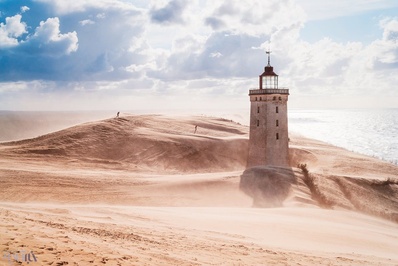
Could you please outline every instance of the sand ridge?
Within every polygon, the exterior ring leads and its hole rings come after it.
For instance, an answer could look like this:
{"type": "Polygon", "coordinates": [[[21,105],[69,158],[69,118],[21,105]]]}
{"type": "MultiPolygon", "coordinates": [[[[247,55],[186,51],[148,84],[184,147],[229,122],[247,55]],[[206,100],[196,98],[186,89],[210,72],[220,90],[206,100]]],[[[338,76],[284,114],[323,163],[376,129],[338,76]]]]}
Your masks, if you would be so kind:
{"type": "Polygon", "coordinates": [[[218,171],[228,169],[238,170],[245,166],[247,141],[245,137],[247,133],[247,128],[223,119],[198,117],[163,117],[159,115],[143,115],[114,118],[80,125],[32,139],[0,144],[5,155],[9,151],[9,155],[28,158],[36,157],[50,159],[55,156],[59,160],[64,160],[115,165],[122,169],[135,168],[145,168],[145,171],[194,172],[218,171]],[[193,133],[196,124],[198,128],[196,134],[193,133]]]}

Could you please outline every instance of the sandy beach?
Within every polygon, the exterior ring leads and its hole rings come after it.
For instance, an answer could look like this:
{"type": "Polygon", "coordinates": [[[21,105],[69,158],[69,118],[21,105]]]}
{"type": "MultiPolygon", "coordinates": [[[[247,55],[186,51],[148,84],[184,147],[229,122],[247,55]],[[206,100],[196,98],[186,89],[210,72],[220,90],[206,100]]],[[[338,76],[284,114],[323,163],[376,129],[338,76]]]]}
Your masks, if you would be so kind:
{"type": "Polygon", "coordinates": [[[30,139],[0,143],[0,248],[1,252],[0,265],[55,265],[398,265],[398,166],[297,135],[290,135],[290,156],[291,168],[285,169],[286,180],[269,190],[261,174],[279,170],[264,168],[245,170],[248,144],[248,127],[226,119],[204,116],[124,115],[119,117],[85,123],[30,139]],[[270,194],[275,205],[268,208],[253,208],[253,196],[261,204],[270,203],[270,194]],[[305,164],[309,174],[304,175],[298,164],[305,164]],[[242,179],[255,181],[243,187],[242,179]],[[252,185],[260,182],[259,191],[254,191],[252,185]],[[195,124],[198,128],[194,134],[195,124]]]}

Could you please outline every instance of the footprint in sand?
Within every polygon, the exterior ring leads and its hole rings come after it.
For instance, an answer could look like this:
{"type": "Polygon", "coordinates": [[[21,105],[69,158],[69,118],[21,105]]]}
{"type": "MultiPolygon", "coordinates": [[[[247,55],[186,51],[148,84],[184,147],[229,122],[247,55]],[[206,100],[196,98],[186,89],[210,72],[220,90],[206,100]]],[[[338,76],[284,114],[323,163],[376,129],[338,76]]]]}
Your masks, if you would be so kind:
{"type": "Polygon", "coordinates": [[[58,266],[66,265],[70,264],[66,261],[59,261],[61,262],[58,262],[54,265],[58,266]]]}

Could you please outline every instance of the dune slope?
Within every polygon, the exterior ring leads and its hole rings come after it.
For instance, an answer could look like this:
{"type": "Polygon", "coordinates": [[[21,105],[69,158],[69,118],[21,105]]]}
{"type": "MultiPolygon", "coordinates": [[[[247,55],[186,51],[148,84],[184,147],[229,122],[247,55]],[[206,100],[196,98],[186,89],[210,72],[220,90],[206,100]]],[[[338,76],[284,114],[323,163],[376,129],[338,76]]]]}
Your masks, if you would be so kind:
{"type": "Polygon", "coordinates": [[[247,132],[246,128],[230,121],[216,118],[192,117],[188,118],[176,117],[168,117],[143,115],[109,119],[97,122],[83,124],[36,138],[2,144],[3,148],[2,153],[27,158],[44,155],[50,162],[54,156],[57,160],[73,160],[109,164],[122,164],[124,168],[140,167],[147,170],[187,172],[206,172],[242,169],[246,162],[247,132]],[[194,134],[195,125],[199,126],[194,134]]]}

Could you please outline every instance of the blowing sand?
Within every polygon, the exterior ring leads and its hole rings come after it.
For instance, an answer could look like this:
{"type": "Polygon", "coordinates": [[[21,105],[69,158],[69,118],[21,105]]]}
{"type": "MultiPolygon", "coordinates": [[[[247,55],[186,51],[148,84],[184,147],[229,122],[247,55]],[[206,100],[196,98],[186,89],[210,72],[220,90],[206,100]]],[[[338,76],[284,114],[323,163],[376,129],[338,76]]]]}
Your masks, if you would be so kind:
{"type": "Polygon", "coordinates": [[[290,144],[291,168],[283,170],[287,179],[279,190],[271,205],[269,196],[276,193],[261,179],[258,187],[264,186],[258,197],[247,183],[241,184],[241,179],[271,177],[274,169],[262,168],[245,170],[248,138],[248,128],[228,120],[208,117],[185,117],[150,115],[121,117],[83,124],[31,139],[0,144],[0,248],[1,254],[0,265],[18,264],[43,265],[273,265],[398,265],[398,167],[383,161],[357,154],[316,141],[292,135],[290,144]],[[297,167],[299,163],[308,165],[309,175],[305,175],[297,167]],[[272,208],[253,208],[253,196],[260,206],[272,208]],[[36,256],[24,256],[29,252],[36,256]],[[199,129],[194,133],[195,124],[199,129]]]}

